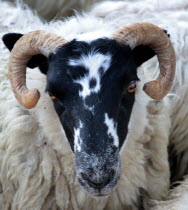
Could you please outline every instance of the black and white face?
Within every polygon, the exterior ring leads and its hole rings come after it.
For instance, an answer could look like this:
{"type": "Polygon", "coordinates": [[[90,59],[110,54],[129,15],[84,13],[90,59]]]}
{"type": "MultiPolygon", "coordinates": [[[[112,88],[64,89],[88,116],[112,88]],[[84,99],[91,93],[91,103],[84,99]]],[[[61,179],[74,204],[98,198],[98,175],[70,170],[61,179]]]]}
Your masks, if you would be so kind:
{"type": "Polygon", "coordinates": [[[106,39],[100,39],[90,43],[75,41],[70,42],[69,44],[59,49],[56,53],[51,55],[49,59],[49,68],[47,74],[47,92],[52,96],[55,109],[59,117],[71,147],[75,155],[75,163],[78,180],[82,187],[89,193],[94,196],[104,196],[110,194],[117,184],[120,177],[121,165],[119,152],[126,138],[131,111],[134,103],[135,97],[134,91],[129,93],[127,89],[131,83],[135,83],[138,79],[136,72],[136,68],[130,48],[126,46],[124,47],[120,46],[114,41],[106,39]]]}
{"type": "MultiPolygon", "coordinates": [[[[33,56],[28,63],[28,67],[32,68],[39,66],[41,72],[47,75],[47,83],[46,90],[52,98],[56,112],[64,129],[72,150],[75,155],[75,164],[78,181],[85,190],[92,196],[105,196],[111,193],[116,186],[120,177],[121,170],[120,151],[125,142],[128,131],[128,127],[135,98],[136,81],[138,81],[137,72],[137,67],[147,60],[154,56],[154,52],[146,46],[139,46],[132,50],[127,46],[121,46],[114,40],[103,38],[90,42],[86,42],[73,40],[50,55],[48,59],[41,55],[33,56]]],[[[7,34],[3,40],[8,49],[11,50],[14,44],[22,35],[20,34],[7,34]]]]}

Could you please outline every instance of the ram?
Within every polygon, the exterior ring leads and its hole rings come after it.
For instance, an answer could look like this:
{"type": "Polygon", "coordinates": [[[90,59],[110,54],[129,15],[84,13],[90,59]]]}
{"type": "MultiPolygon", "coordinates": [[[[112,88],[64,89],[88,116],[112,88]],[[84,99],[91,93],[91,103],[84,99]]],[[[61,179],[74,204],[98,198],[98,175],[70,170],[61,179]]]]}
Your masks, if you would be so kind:
{"type": "Polygon", "coordinates": [[[152,7],[149,0],[141,5],[137,2],[107,2],[97,5],[89,14],[73,17],[64,22],[55,22],[44,24],[28,10],[17,7],[12,7],[5,3],[1,3],[0,31],[3,42],[0,42],[1,61],[0,70],[0,168],[0,209],[109,209],[180,209],[187,209],[187,198],[188,192],[187,177],[187,153],[188,149],[187,134],[188,115],[187,102],[188,98],[187,83],[188,76],[187,69],[188,36],[187,23],[188,13],[183,4],[176,9],[176,4],[171,4],[171,8],[164,1],[162,9],[159,4],[154,3],[152,7]],[[6,50],[5,45],[10,50],[11,54],[6,50]],[[110,12],[106,12],[104,4],[110,12]]]}

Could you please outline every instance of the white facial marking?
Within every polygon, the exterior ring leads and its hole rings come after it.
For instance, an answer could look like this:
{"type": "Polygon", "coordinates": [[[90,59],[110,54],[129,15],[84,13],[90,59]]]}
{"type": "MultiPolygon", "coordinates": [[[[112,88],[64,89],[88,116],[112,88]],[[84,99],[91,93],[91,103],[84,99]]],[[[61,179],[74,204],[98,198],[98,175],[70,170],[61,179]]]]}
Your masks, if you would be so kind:
{"type": "Polygon", "coordinates": [[[111,55],[107,54],[108,55],[104,55],[100,53],[96,52],[92,52],[87,55],[82,55],[79,59],[69,60],[68,64],[71,66],[82,66],[88,70],[89,72],[83,77],[76,80],[74,81],[77,83],[81,85],[82,86],[82,90],[79,93],[80,96],[84,99],[89,95],[92,93],[96,93],[99,92],[100,88],[100,83],[101,75],[100,70],[102,71],[102,75],[103,74],[107,71],[111,64],[111,55]],[[89,83],[91,79],[97,80],[96,81],[96,85],[95,85],[92,87],[90,87],[89,83]]]}
{"type": "Polygon", "coordinates": [[[90,111],[91,111],[91,112],[94,116],[94,106],[88,106],[85,104],[84,103],[85,108],[90,111]]]}
{"type": "Polygon", "coordinates": [[[115,122],[113,121],[114,120],[109,118],[107,113],[105,113],[105,123],[108,129],[108,135],[110,135],[114,140],[114,144],[117,148],[119,145],[119,139],[117,133],[117,129],[115,125],[115,122]]]}
{"type": "Polygon", "coordinates": [[[82,139],[80,137],[80,130],[83,126],[82,122],[80,120],[80,124],[78,128],[76,130],[74,127],[74,150],[80,152],[81,150],[82,139]]]}

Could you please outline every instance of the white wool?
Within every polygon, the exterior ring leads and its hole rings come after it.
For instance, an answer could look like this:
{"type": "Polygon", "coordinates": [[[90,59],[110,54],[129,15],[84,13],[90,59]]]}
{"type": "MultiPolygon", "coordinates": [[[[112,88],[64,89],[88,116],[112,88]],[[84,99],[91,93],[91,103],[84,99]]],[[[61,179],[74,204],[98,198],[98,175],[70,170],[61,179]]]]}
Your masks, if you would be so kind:
{"type": "Polygon", "coordinates": [[[149,205],[150,205],[152,210],[162,210],[160,209],[167,210],[176,210],[178,209],[183,210],[187,210],[188,204],[188,190],[187,192],[188,186],[188,179],[187,175],[184,179],[184,181],[180,182],[180,185],[173,190],[170,191],[168,198],[164,201],[148,201],[150,202],[149,205]]]}
{"type": "Polygon", "coordinates": [[[137,85],[136,98],[133,108],[129,125],[129,130],[124,147],[121,151],[122,173],[117,187],[110,196],[98,199],[91,197],[81,188],[76,179],[73,154],[68,144],[62,127],[56,114],[50,97],[44,92],[46,79],[37,69],[27,70],[27,83],[30,88],[34,87],[40,89],[41,97],[36,107],[31,110],[27,110],[20,106],[12,93],[7,74],[9,52],[0,40],[0,209],[30,209],[35,210],[44,209],[88,209],[92,210],[113,209],[139,209],[139,197],[141,192],[145,190],[146,194],[142,193],[145,207],[147,209],[171,209],[186,209],[188,192],[187,178],[168,195],[170,174],[167,148],[170,143],[175,145],[174,152],[179,156],[185,151],[184,164],[180,165],[178,176],[181,176],[188,162],[186,153],[188,149],[188,128],[188,111],[187,107],[188,93],[187,89],[188,69],[188,13],[187,9],[188,5],[186,0],[168,2],[164,0],[145,0],[147,1],[119,2],[105,2],[97,5],[88,15],[79,15],[70,18],[63,22],[59,21],[48,23],[44,23],[28,9],[16,8],[6,3],[1,2],[0,13],[0,38],[6,33],[12,32],[25,33],[35,30],[41,29],[56,33],[69,40],[76,38],[84,40],[89,34],[89,40],[110,35],[113,31],[121,26],[134,22],[151,22],[169,31],[177,56],[177,67],[175,79],[172,90],[161,102],[150,99],[142,90],[144,83],[154,78],[159,67],[155,57],[138,69],[138,75],[141,80],[137,85]]]}

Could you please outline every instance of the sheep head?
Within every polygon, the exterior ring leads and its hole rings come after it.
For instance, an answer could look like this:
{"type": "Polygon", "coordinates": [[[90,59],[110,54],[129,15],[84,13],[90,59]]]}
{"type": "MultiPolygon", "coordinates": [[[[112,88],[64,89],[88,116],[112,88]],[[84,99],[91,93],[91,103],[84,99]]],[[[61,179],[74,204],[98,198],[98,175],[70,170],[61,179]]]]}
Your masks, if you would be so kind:
{"type": "MultiPolygon", "coordinates": [[[[10,79],[13,90],[18,101],[27,108],[32,108],[36,104],[39,97],[38,91],[28,91],[25,84],[25,73],[26,65],[33,68],[38,65],[42,73],[47,74],[47,81],[46,90],[52,98],[56,112],[64,129],[72,150],[75,155],[75,163],[77,175],[80,184],[87,192],[93,196],[105,196],[111,193],[117,184],[120,176],[121,167],[120,158],[120,151],[125,141],[128,131],[128,127],[135,98],[136,85],[139,80],[137,73],[137,67],[152,57],[157,54],[160,63],[161,73],[156,81],[146,84],[145,92],[153,98],[160,99],[165,96],[170,89],[174,74],[175,64],[175,57],[172,45],[167,35],[162,30],[157,27],[152,25],[157,31],[156,36],[150,34],[147,30],[147,24],[143,24],[146,28],[141,27],[135,35],[131,31],[130,36],[127,40],[127,28],[123,28],[119,30],[110,38],[103,38],[88,42],[75,40],[68,42],[57,36],[42,31],[32,32],[24,36],[16,44],[11,53],[9,72],[10,72],[10,79]],[[131,33],[134,38],[140,30],[140,34],[144,29],[142,36],[143,41],[137,37],[137,41],[131,42],[131,33]],[[161,49],[157,43],[159,38],[163,40],[161,49]],[[44,42],[42,42],[36,37],[40,34],[44,42]],[[22,95],[26,95],[27,101],[22,99],[22,95]],[[148,35],[150,42],[144,42],[148,35]],[[31,104],[33,97],[36,96],[35,102],[31,104]],[[25,43],[25,38],[32,37],[25,43]],[[158,96],[155,88],[160,90],[158,96]],[[161,93],[161,86],[163,89],[163,93],[161,93]],[[60,38],[60,42],[56,41],[60,38]],[[19,68],[20,59],[21,63],[19,68]]],[[[9,48],[13,48],[8,46],[10,36],[22,36],[20,35],[8,35],[3,38],[5,43],[9,48]]]]}

